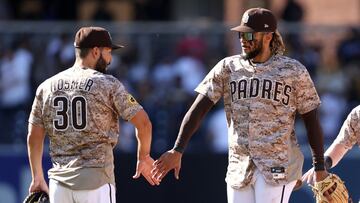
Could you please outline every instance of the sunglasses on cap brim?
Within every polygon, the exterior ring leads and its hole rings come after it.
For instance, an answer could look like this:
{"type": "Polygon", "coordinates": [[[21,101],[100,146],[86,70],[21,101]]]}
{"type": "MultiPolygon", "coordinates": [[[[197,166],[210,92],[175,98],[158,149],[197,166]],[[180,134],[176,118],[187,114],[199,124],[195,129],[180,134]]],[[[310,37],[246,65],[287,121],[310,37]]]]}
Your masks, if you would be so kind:
{"type": "Polygon", "coordinates": [[[254,33],[252,32],[238,32],[238,35],[239,39],[243,39],[247,41],[252,41],[254,38],[254,33]]]}

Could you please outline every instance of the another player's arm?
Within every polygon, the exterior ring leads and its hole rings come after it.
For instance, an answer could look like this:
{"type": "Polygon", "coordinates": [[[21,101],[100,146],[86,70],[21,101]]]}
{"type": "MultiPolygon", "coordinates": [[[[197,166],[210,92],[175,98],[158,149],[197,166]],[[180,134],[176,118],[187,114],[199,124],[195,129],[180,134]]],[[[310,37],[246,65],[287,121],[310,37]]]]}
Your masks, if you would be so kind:
{"type": "Polygon", "coordinates": [[[328,169],[329,169],[336,166],[338,163],[347,152],[349,149],[346,148],[344,144],[333,142],[331,146],[326,150],[325,155],[325,168],[328,169]]]}
{"type": "Polygon", "coordinates": [[[152,136],[152,125],[147,114],[144,110],[140,110],[140,111],[135,114],[135,115],[130,121],[135,127],[135,134],[138,142],[137,155],[138,159],[142,159],[150,155],[151,142],[152,136]]]}
{"type": "MultiPolygon", "coordinates": [[[[325,166],[326,170],[330,169],[336,166],[337,164],[347,152],[348,150],[344,145],[335,141],[334,141],[330,147],[326,150],[325,155],[325,166]]],[[[313,181],[314,173],[314,168],[310,169],[302,176],[302,182],[306,182],[309,184],[314,184],[314,179],[313,181]]]]}
{"type": "Polygon", "coordinates": [[[142,174],[151,185],[159,185],[158,181],[152,178],[151,172],[152,168],[152,165],[154,161],[151,157],[150,154],[151,143],[152,137],[152,125],[147,113],[143,110],[138,111],[135,115],[130,121],[135,127],[135,132],[138,144],[137,153],[137,165],[136,172],[133,178],[138,178],[142,174]]]}
{"type": "Polygon", "coordinates": [[[316,173],[315,177],[316,181],[319,181],[324,179],[327,175],[327,173],[325,169],[324,160],[323,136],[323,133],[320,124],[318,116],[317,109],[315,109],[307,113],[301,115],[303,120],[304,120],[305,126],[307,130],[307,134],[312,153],[313,159],[313,163],[314,169],[316,173]]]}
{"type": "Polygon", "coordinates": [[[210,99],[203,95],[199,94],[190,108],[184,117],[180,127],[178,136],[173,149],[166,152],[157,160],[156,160],[154,164],[155,166],[152,172],[153,173],[153,177],[160,181],[170,170],[175,169],[175,174],[176,179],[179,179],[179,174],[181,166],[181,161],[182,155],[190,139],[194,133],[199,127],[203,119],[207,113],[212,107],[214,104],[210,99]]]}
{"type": "Polygon", "coordinates": [[[42,160],[43,150],[45,135],[45,131],[43,127],[37,126],[30,123],[29,122],[28,131],[27,141],[28,151],[28,157],[29,159],[32,176],[32,182],[29,189],[29,192],[33,192],[41,190],[48,193],[48,187],[45,181],[44,176],[42,165],[42,160]]]}
{"type": "Polygon", "coordinates": [[[337,137],[330,147],[326,150],[325,155],[325,164],[326,168],[331,168],[337,165],[338,163],[347,152],[350,148],[351,149],[354,144],[356,144],[359,136],[358,133],[358,127],[357,127],[359,120],[359,115],[356,108],[355,107],[347,117],[342,126],[337,136],[337,137]]]}

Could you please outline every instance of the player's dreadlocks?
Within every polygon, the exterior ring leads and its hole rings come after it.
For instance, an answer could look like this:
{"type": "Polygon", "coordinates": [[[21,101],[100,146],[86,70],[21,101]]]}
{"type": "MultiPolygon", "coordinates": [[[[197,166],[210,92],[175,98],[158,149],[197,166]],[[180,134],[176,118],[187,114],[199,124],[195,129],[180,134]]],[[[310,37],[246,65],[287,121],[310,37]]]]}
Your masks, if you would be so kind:
{"type": "Polygon", "coordinates": [[[273,55],[282,55],[285,51],[285,46],[283,42],[282,38],[278,30],[276,30],[273,35],[273,37],[270,43],[270,49],[273,55]]]}

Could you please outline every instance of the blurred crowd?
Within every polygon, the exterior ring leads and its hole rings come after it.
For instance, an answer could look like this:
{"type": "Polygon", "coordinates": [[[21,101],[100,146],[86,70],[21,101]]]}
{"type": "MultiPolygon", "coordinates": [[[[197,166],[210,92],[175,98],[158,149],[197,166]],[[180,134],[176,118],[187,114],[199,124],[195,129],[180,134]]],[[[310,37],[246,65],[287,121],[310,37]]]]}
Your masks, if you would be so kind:
{"type": "MultiPolygon", "coordinates": [[[[229,39],[228,30],[216,34],[206,33],[192,33],[185,29],[183,33],[156,36],[150,34],[127,36],[126,48],[113,53],[113,60],[107,72],[120,79],[148,113],[153,124],[153,152],[162,152],[170,148],[176,137],[181,120],[196,96],[193,90],[215,64],[219,60],[231,53],[225,42],[229,39]],[[151,49],[143,49],[144,37],[154,44],[151,49]]],[[[74,61],[73,33],[61,33],[52,35],[34,34],[30,33],[6,34],[0,33],[0,144],[26,144],[27,121],[36,87],[47,78],[71,66],[74,61]]],[[[323,56],[324,46],[320,43],[309,43],[301,33],[291,32],[284,32],[283,37],[287,47],[287,55],[298,60],[306,66],[311,75],[320,94],[322,102],[320,116],[326,143],[330,143],[336,136],[345,117],[353,107],[360,104],[360,27],[348,29],[347,34],[339,42],[336,47],[336,53],[329,64],[327,58],[323,56]]],[[[204,152],[227,153],[227,132],[225,114],[220,101],[210,112],[190,143],[188,150],[194,152],[204,152]]],[[[119,143],[115,149],[125,152],[135,152],[136,146],[133,127],[128,123],[122,121],[119,143]]],[[[294,23],[301,26],[303,14],[302,7],[290,0],[281,17],[283,24],[294,23]]],[[[296,122],[296,131],[300,145],[307,142],[305,131],[301,122],[296,122]]],[[[98,12],[98,18],[107,20],[106,13],[98,12]]],[[[235,34],[230,41],[240,46],[235,34]]],[[[282,26],[283,32],[287,28],[282,26]]],[[[116,32],[113,38],[117,39],[116,32]]]]}
{"type": "MultiPolygon", "coordinates": [[[[121,80],[148,112],[153,123],[153,144],[154,150],[160,152],[168,149],[176,137],[181,120],[195,96],[194,89],[216,62],[227,55],[225,47],[208,48],[208,43],[200,36],[184,36],[178,37],[174,47],[159,47],[164,51],[157,51],[151,63],[143,62],[139,56],[142,50],[133,45],[113,53],[113,60],[109,68],[108,72],[121,80]],[[214,56],[208,51],[219,51],[220,53],[214,56]]],[[[43,80],[71,66],[74,61],[73,35],[69,34],[64,34],[53,36],[34,44],[35,39],[39,40],[42,36],[18,35],[9,39],[3,36],[0,63],[0,96],[1,144],[21,143],[25,144],[28,115],[36,88],[43,80]]],[[[322,99],[321,112],[321,121],[327,140],[331,141],[338,131],[345,116],[352,107],[359,104],[360,98],[360,62],[360,35],[359,30],[351,28],[347,37],[342,40],[337,49],[337,66],[325,66],[320,55],[321,47],[315,46],[309,46],[302,42],[300,36],[284,35],[288,50],[287,55],[301,61],[309,70],[322,99]]],[[[226,152],[227,141],[225,116],[220,103],[211,112],[189,146],[191,151],[203,151],[226,152]]],[[[121,123],[121,136],[118,149],[131,152],[135,149],[134,131],[131,125],[127,123],[121,123]]],[[[299,127],[299,137],[303,133],[299,127]]],[[[299,138],[300,142],[304,141],[304,138],[299,138]]]]}
{"type": "MultiPolygon", "coordinates": [[[[210,69],[205,62],[207,47],[206,42],[199,37],[187,36],[183,37],[179,36],[180,40],[175,42],[173,49],[165,46],[155,48],[164,50],[152,55],[156,57],[149,63],[140,59],[141,52],[140,48],[128,42],[129,46],[119,51],[113,52],[113,59],[108,69],[108,73],[120,79],[122,82],[147,111],[153,123],[154,146],[158,152],[163,151],[169,147],[169,143],[173,143],[182,118],[195,96],[194,89],[210,69]]],[[[63,34],[44,37],[40,35],[4,35],[1,39],[2,48],[0,60],[0,114],[1,130],[0,144],[26,144],[27,121],[32,102],[37,86],[47,78],[73,65],[74,59],[73,34],[63,34]]],[[[118,149],[131,152],[135,149],[134,129],[129,123],[123,122],[121,126],[121,136],[118,149]]],[[[136,38],[132,43],[136,44],[136,38]]],[[[205,142],[200,144],[206,146],[205,142]]]]}

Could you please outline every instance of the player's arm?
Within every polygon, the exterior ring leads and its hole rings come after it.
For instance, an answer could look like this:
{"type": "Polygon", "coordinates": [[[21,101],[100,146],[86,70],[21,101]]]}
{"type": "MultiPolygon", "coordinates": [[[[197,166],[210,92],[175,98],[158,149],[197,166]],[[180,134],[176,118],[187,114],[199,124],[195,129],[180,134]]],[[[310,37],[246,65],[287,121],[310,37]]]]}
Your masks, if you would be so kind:
{"type": "Polygon", "coordinates": [[[155,165],[153,172],[153,177],[160,181],[170,170],[175,169],[175,177],[179,180],[179,174],[181,166],[181,161],[182,155],[190,139],[194,133],[199,127],[203,119],[207,113],[212,107],[214,104],[210,99],[203,95],[199,94],[190,108],[184,117],[180,127],[177,139],[175,143],[174,148],[164,153],[159,159],[155,161],[154,165],[155,165]]]}
{"type": "Polygon", "coordinates": [[[336,166],[338,163],[347,152],[349,150],[343,144],[339,143],[333,142],[331,146],[326,150],[325,155],[325,166],[328,170],[329,169],[336,166]]]}
{"type": "Polygon", "coordinates": [[[150,155],[151,142],[152,136],[152,125],[147,114],[144,110],[140,110],[140,111],[135,114],[135,115],[130,121],[135,127],[135,132],[138,143],[137,155],[138,159],[142,159],[150,155]]]}
{"type": "MultiPolygon", "coordinates": [[[[326,150],[325,155],[325,168],[328,169],[335,167],[345,154],[347,153],[348,149],[342,144],[335,141],[334,141],[330,147],[326,150]]],[[[302,177],[302,182],[306,182],[309,184],[313,184],[314,182],[313,177],[314,179],[314,168],[310,168],[302,177]]]]}
{"type": "Polygon", "coordinates": [[[147,113],[143,110],[138,111],[135,115],[130,121],[135,127],[135,132],[138,144],[137,153],[137,165],[136,172],[133,178],[137,178],[141,176],[142,174],[151,185],[158,185],[159,183],[157,180],[153,179],[151,173],[152,167],[154,160],[151,158],[150,153],[151,144],[152,136],[152,125],[147,113]]]}
{"type": "Polygon", "coordinates": [[[178,136],[173,149],[178,152],[182,154],[184,151],[190,139],[195,132],[199,127],[201,123],[201,122],[210,109],[213,107],[214,103],[207,97],[203,95],[199,94],[198,95],[194,102],[184,117],[179,130],[178,136]]]}
{"type": "Polygon", "coordinates": [[[30,123],[29,122],[28,131],[27,141],[28,151],[28,157],[29,159],[32,176],[32,181],[29,190],[29,192],[33,192],[38,191],[40,190],[48,193],[48,187],[45,181],[44,176],[42,165],[42,162],[43,148],[45,136],[45,131],[43,127],[37,126],[30,123]]]}
{"type": "Polygon", "coordinates": [[[319,181],[324,179],[327,175],[327,173],[325,169],[324,160],[323,136],[323,133],[320,124],[318,116],[317,109],[315,109],[307,113],[301,115],[305,125],[307,132],[308,140],[311,148],[312,154],[312,159],[315,172],[315,181],[319,181]]]}
{"type": "Polygon", "coordinates": [[[338,163],[347,152],[350,148],[351,149],[354,144],[357,143],[358,137],[358,131],[357,126],[360,119],[359,118],[358,108],[354,108],[351,112],[347,117],[342,126],[335,140],[325,153],[325,165],[327,168],[331,168],[337,165],[338,163]]]}

